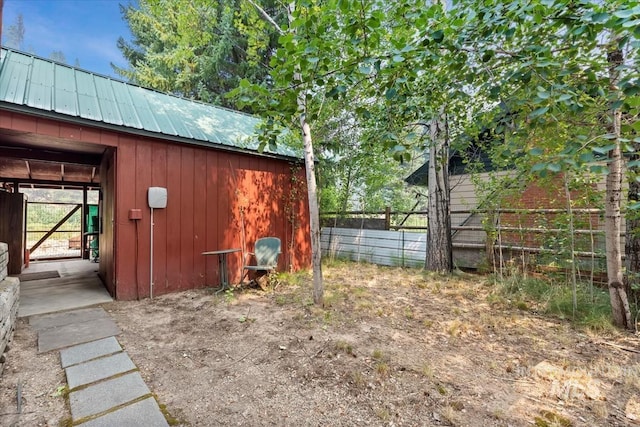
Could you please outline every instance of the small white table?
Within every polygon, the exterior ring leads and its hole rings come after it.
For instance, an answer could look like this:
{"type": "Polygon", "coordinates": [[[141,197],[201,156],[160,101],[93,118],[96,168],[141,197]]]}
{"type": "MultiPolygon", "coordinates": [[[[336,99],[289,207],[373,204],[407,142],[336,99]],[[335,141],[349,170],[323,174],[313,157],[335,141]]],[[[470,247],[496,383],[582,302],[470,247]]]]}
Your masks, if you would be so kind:
{"type": "MultiPolygon", "coordinates": [[[[215,292],[220,292],[224,290],[229,288],[229,283],[227,265],[227,255],[233,253],[242,251],[238,248],[234,248],[232,249],[228,249],[212,251],[202,252],[202,256],[217,255],[218,257],[219,267],[219,271],[221,284],[220,289],[215,292]]],[[[205,268],[206,270],[206,263],[205,268]]]]}

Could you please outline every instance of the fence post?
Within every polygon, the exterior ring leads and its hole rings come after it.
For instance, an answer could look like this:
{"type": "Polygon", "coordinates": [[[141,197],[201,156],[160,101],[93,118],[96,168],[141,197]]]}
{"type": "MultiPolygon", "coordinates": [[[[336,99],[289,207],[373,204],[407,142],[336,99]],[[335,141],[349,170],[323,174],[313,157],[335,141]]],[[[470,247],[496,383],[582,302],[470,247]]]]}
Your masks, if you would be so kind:
{"type": "Polygon", "coordinates": [[[402,235],[402,251],[401,256],[402,264],[401,262],[403,269],[405,266],[405,231],[403,230],[401,231],[402,235]]]}
{"type": "Polygon", "coordinates": [[[391,213],[391,209],[388,205],[385,209],[385,230],[390,230],[390,226],[391,218],[390,219],[391,213]]]}

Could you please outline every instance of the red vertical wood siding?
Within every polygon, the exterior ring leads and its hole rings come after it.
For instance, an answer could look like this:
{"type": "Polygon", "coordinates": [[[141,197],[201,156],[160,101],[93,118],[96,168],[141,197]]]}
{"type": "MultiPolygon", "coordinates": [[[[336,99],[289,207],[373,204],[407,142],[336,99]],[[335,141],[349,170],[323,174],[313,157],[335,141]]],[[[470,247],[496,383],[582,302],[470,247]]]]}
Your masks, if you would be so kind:
{"type": "MultiPolygon", "coordinates": [[[[134,140],[126,138],[120,138],[121,143],[117,149],[116,206],[115,216],[116,220],[115,252],[116,256],[115,266],[116,270],[116,297],[123,299],[133,299],[137,297],[139,292],[136,286],[123,292],[119,278],[121,274],[130,277],[148,277],[148,269],[141,263],[141,259],[149,259],[148,250],[145,257],[145,249],[148,245],[139,244],[136,246],[135,240],[128,246],[123,246],[116,243],[124,237],[139,234],[141,243],[149,240],[144,238],[145,228],[141,226],[142,221],[138,221],[138,230],[136,230],[136,223],[128,220],[128,209],[124,215],[120,206],[128,206],[128,208],[144,207],[135,205],[135,193],[131,191],[124,191],[123,187],[135,188],[137,176],[135,163],[125,167],[120,166],[124,163],[121,159],[130,159],[135,162],[136,156],[136,146],[134,140]]],[[[142,210],[146,215],[148,225],[148,210],[142,210]]]]}
{"type": "MultiPolygon", "coordinates": [[[[263,236],[278,236],[284,244],[279,269],[308,267],[310,258],[308,212],[305,192],[300,190],[295,198],[290,195],[292,166],[285,161],[192,146],[174,144],[145,138],[127,142],[126,155],[118,155],[118,171],[129,171],[118,177],[118,192],[117,215],[127,219],[128,210],[135,207],[147,212],[139,223],[138,270],[145,272],[136,277],[133,265],[134,256],[118,257],[118,299],[130,299],[148,296],[149,232],[149,216],[146,197],[148,186],[166,187],[168,196],[167,209],[154,209],[154,295],[206,286],[218,286],[220,278],[217,257],[202,257],[201,252],[232,248],[251,250],[256,239],[263,236]],[[135,170],[135,185],[128,184],[131,179],[131,170],[135,170]],[[297,219],[291,222],[289,212],[293,212],[297,219]]],[[[228,256],[229,275],[232,282],[239,282],[241,274],[241,252],[228,256]]],[[[132,248],[136,246],[136,233],[122,230],[117,239],[117,248],[132,248]]],[[[295,171],[297,181],[305,175],[295,171]]]]}
{"type": "MultiPolygon", "coordinates": [[[[218,156],[213,154],[205,156],[207,161],[206,178],[206,192],[204,193],[206,209],[206,231],[205,246],[209,246],[209,242],[218,242],[218,216],[216,215],[218,204],[218,195],[219,191],[218,184],[218,156]]],[[[206,267],[207,263],[215,266],[210,259],[208,263],[205,258],[205,283],[213,283],[218,281],[217,269],[209,268],[206,267]]]]}
{"type": "MultiPolygon", "coordinates": [[[[165,145],[152,150],[151,165],[152,171],[150,185],[166,188],[168,176],[167,175],[168,167],[167,146],[165,145]]],[[[155,273],[154,280],[154,294],[160,289],[166,288],[166,282],[157,279],[166,277],[167,249],[167,242],[154,242],[154,269],[155,273]]],[[[164,209],[154,209],[154,236],[159,235],[166,235],[168,226],[167,221],[167,214],[164,209]]],[[[148,297],[149,291],[149,269],[150,264],[147,260],[146,271],[146,275],[142,281],[144,284],[144,295],[148,297]]],[[[150,252],[149,246],[150,238],[150,223],[148,220],[145,227],[146,235],[145,245],[148,261],[150,252]]],[[[138,207],[147,213],[150,220],[150,212],[146,199],[141,202],[138,207]]],[[[146,192],[148,187],[143,187],[140,192],[146,192]]]]}
{"type": "Polygon", "coordinates": [[[162,210],[167,222],[166,235],[163,236],[156,231],[154,238],[158,244],[165,244],[167,255],[165,276],[156,278],[157,283],[162,283],[161,287],[157,287],[157,293],[163,293],[180,290],[181,274],[180,266],[181,228],[182,223],[181,210],[181,179],[182,175],[181,162],[181,151],[180,146],[171,145],[167,147],[167,192],[168,202],[167,209],[162,210]]]}
{"type": "Polygon", "coordinates": [[[102,232],[99,239],[99,249],[100,257],[99,272],[109,292],[112,296],[116,296],[115,272],[114,234],[116,229],[115,224],[115,179],[116,175],[115,171],[116,163],[114,150],[110,149],[105,154],[102,160],[100,169],[101,179],[102,232]]]}
{"type": "Polygon", "coordinates": [[[199,198],[203,198],[206,193],[207,185],[207,156],[195,156],[194,161],[194,177],[202,177],[194,180],[194,198],[193,217],[194,229],[193,233],[194,239],[194,255],[193,260],[194,264],[193,269],[193,285],[196,287],[202,287],[206,285],[205,277],[206,273],[205,268],[206,264],[204,256],[198,256],[197,254],[207,251],[207,204],[206,200],[197,203],[199,198]]]}
{"type": "MultiPolygon", "coordinates": [[[[123,300],[148,297],[150,282],[150,212],[147,201],[147,191],[150,186],[166,187],[168,191],[167,209],[154,209],[154,295],[206,286],[218,286],[220,275],[217,258],[201,256],[203,251],[232,248],[251,250],[256,239],[263,236],[277,236],[283,241],[279,270],[309,267],[310,251],[307,196],[303,186],[291,182],[304,182],[304,168],[292,167],[288,161],[171,142],[30,116],[25,114],[0,111],[0,128],[29,132],[42,136],[67,140],[71,143],[96,144],[116,149],[103,164],[111,162],[107,170],[101,170],[103,193],[103,233],[100,244],[100,270],[112,295],[123,300]],[[129,219],[129,209],[142,209],[142,219],[137,221],[129,219]]],[[[228,257],[230,281],[239,282],[241,274],[241,252],[228,257]]]]}
{"type": "Polygon", "coordinates": [[[49,121],[39,121],[35,123],[37,124],[36,129],[37,133],[42,134],[59,136],[59,126],[57,122],[49,121]]]}
{"type": "Polygon", "coordinates": [[[186,219],[180,222],[180,289],[186,289],[192,287],[196,281],[194,276],[195,240],[194,225],[195,211],[197,207],[195,203],[194,192],[195,179],[194,168],[194,150],[187,147],[182,147],[181,152],[181,171],[188,171],[188,173],[182,173],[180,196],[180,204],[181,218],[186,219]]]}
{"type": "Polygon", "coordinates": [[[24,115],[12,114],[12,121],[11,125],[13,130],[28,132],[36,132],[37,126],[38,126],[38,122],[34,120],[30,117],[24,115]]]}
{"type": "Polygon", "coordinates": [[[12,121],[13,115],[10,113],[2,111],[0,111],[0,128],[11,129],[12,127],[12,121]]]}

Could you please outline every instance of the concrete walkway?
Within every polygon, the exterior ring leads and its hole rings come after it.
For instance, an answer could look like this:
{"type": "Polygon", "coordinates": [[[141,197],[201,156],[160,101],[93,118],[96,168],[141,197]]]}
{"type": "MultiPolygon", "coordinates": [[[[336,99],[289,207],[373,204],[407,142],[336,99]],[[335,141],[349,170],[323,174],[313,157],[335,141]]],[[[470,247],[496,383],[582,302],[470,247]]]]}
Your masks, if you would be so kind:
{"type": "Polygon", "coordinates": [[[97,274],[98,265],[87,260],[66,260],[68,261],[35,262],[22,272],[28,274],[32,273],[55,272],[59,277],[35,280],[21,281],[20,286],[20,304],[18,316],[24,317],[90,306],[113,301],[97,274]]]}
{"type": "Polygon", "coordinates": [[[92,427],[111,426],[135,427],[139,426],[160,427],[169,426],[157,403],[128,354],[124,351],[115,337],[120,331],[113,321],[102,308],[90,308],[30,317],[30,325],[38,331],[38,340],[39,352],[60,350],[61,366],[65,370],[69,391],[69,402],[74,426],[92,427]]]}

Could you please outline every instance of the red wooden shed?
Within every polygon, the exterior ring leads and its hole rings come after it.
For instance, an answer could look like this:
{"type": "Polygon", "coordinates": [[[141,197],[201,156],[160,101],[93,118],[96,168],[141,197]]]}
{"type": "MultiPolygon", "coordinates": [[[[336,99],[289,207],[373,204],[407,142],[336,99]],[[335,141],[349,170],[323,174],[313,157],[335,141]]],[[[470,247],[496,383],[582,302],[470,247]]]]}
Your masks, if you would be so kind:
{"type": "MultiPolygon", "coordinates": [[[[264,236],[277,236],[282,242],[279,270],[298,269],[310,265],[309,229],[303,161],[297,151],[283,145],[260,153],[253,135],[259,119],[241,113],[157,92],[20,52],[2,49],[0,56],[0,185],[7,191],[17,192],[21,185],[100,186],[99,272],[108,290],[115,298],[125,300],[147,297],[150,291],[151,241],[151,213],[146,196],[150,187],[167,188],[167,208],[153,210],[153,295],[206,286],[217,286],[220,278],[218,263],[201,255],[205,251],[233,248],[251,250],[255,239],[264,236]]],[[[240,281],[242,252],[229,255],[229,277],[232,282],[240,281]]]]}

